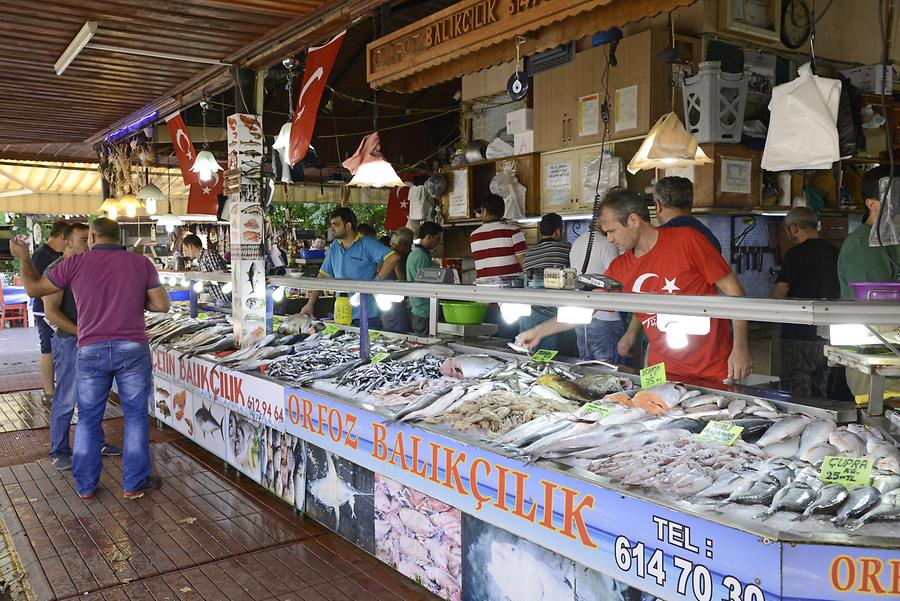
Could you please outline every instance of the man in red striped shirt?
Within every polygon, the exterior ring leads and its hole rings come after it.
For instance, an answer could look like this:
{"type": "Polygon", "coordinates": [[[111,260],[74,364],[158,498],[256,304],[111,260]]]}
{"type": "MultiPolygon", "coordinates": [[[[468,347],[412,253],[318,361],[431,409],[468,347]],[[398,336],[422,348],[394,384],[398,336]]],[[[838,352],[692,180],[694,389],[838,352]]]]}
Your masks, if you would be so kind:
{"type": "Polygon", "coordinates": [[[470,243],[476,270],[476,277],[506,276],[521,274],[527,245],[523,233],[516,227],[503,220],[505,209],[504,201],[499,195],[490,194],[482,200],[482,213],[483,225],[470,234],[470,243]]]}

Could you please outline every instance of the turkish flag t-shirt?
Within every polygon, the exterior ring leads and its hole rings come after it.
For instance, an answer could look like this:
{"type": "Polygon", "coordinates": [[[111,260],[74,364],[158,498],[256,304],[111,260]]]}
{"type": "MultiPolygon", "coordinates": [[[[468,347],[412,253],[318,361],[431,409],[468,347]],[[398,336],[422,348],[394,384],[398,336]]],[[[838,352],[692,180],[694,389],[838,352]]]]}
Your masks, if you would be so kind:
{"type": "MultiPolygon", "coordinates": [[[[658,229],[659,239],[650,251],[638,258],[630,251],[613,260],[605,274],[621,282],[625,292],[690,295],[717,295],[716,281],[731,272],[730,267],[707,239],[695,229],[684,227],[658,229]]],[[[639,314],[635,316],[640,320],[650,343],[648,365],[664,362],[667,374],[721,381],[727,377],[727,361],[732,349],[732,337],[729,320],[711,319],[709,335],[688,335],[688,345],[682,349],[671,349],[666,341],[666,334],[657,329],[656,314],[639,314]]]]}

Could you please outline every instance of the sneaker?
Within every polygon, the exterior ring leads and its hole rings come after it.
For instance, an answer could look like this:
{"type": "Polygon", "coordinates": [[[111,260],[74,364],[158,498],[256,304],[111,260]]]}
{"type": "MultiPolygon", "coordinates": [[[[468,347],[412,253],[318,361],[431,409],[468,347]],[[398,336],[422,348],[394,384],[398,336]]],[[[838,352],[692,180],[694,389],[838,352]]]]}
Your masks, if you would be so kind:
{"type": "Polygon", "coordinates": [[[116,446],[109,443],[104,443],[101,447],[101,455],[106,456],[118,456],[122,455],[123,451],[122,449],[116,446]]]}
{"type": "Polygon", "coordinates": [[[160,488],[162,483],[159,476],[152,475],[147,477],[143,484],[137,489],[132,491],[126,491],[122,494],[125,499],[132,500],[142,498],[148,491],[160,488]]]}
{"type": "Polygon", "coordinates": [[[72,466],[72,458],[68,455],[58,455],[51,458],[51,465],[57,469],[63,471],[67,470],[71,470],[72,466]]]}

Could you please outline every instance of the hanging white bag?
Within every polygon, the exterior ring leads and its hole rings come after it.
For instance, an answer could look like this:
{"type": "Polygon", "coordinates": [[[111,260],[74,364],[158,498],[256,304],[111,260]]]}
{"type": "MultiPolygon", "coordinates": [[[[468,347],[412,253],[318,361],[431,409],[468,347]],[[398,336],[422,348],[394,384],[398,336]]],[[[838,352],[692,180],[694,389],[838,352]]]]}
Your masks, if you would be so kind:
{"type": "Polygon", "coordinates": [[[774,88],[769,106],[771,117],[761,165],[764,170],[779,171],[806,169],[827,169],[840,158],[838,133],[836,125],[841,87],[839,80],[814,76],[808,63],[798,69],[798,78],[774,88]]]}

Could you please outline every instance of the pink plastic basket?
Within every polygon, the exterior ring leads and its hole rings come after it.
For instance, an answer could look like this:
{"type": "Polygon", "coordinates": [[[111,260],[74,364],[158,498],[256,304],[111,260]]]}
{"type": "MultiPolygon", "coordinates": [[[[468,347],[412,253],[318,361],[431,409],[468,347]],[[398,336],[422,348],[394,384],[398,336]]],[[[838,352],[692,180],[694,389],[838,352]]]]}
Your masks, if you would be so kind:
{"type": "Polygon", "coordinates": [[[851,282],[850,284],[853,288],[857,299],[868,300],[900,300],[900,282],[851,282]]]}

